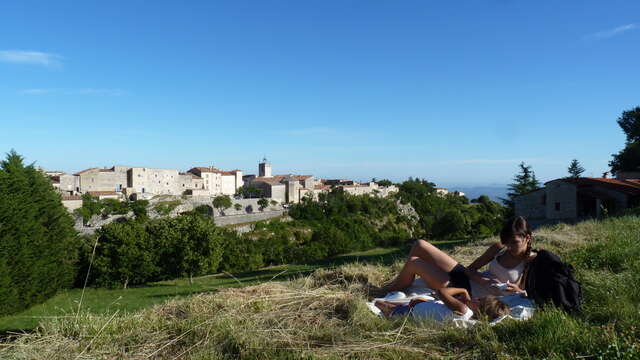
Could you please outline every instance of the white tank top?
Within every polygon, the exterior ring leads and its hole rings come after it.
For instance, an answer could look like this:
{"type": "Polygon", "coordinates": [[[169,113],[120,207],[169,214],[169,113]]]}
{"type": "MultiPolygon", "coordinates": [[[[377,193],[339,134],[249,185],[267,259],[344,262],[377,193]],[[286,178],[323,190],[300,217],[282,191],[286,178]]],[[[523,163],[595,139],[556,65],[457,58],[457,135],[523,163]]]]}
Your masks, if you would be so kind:
{"type": "MultiPolygon", "coordinates": [[[[482,276],[487,278],[496,279],[503,283],[509,282],[512,283],[517,283],[520,279],[524,271],[525,265],[523,261],[513,268],[506,268],[499,263],[498,258],[508,249],[502,248],[489,264],[488,270],[481,273],[482,276]]],[[[472,294],[472,298],[476,299],[490,295],[492,294],[488,289],[472,280],[470,282],[472,294]]],[[[504,296],[512,293],[502,292],[504,296]]]]}
{"type": "Polygon", "coordinates": [[[498,258],[500,256],[507,250],[504,247],[493,259],[489,264],[489,273],[493,274],[495,278],[504,283],[508,282],[513,283],[517,283],[522,275],[524,268],[524,262],[521,262],[516,266],[512,268],[506,268],[499,263],[498,258]]]}

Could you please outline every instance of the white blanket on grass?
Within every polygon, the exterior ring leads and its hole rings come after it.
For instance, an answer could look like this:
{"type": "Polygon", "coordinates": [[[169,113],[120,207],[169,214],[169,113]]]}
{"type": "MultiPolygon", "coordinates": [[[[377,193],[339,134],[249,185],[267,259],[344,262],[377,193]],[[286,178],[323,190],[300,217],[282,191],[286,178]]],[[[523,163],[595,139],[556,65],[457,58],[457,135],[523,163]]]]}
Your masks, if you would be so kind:
{"type": "MultiPolygon", "coordinates": [[[[366,303],[371,311],[380,316],[383,316],[381,310],[375,306],[375,302],[379,300],[383,300],[401,303],[406,303],[415,298],[424,298],[430,300],[436,300],[432,295],[436,292],[427,287],[425,283],[420,279],[416,279],[410,288],[404,292],[396,291],[388,293],[385,297],[373,299],[373,301],[366,303]]],[[[506,319],[522,320],[526,320],[532,317],[534,312],[534,303],[529,299],[517,294],[515,295],[502,296],[498,298],[510,307],[511,314],[503,316],[493,320],[489,325],[495,325],[506,319]]],[[[475,324],[476,320],[453,319],[454,326],[466,328],[475,324]]],[[[414,317],[419,318],[421,314],[414,314],[414,317]]]]}

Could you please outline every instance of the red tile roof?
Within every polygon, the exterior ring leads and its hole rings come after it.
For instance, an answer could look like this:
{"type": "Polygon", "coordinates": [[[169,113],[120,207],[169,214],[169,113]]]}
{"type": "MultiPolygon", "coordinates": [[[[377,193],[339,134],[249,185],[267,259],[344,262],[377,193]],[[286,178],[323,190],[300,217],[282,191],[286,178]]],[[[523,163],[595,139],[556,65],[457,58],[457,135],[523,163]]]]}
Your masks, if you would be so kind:
{"type": "MultiPolygon", "coordinates": [[[[559,180],[574,184],[580,187],[589,186],[600,186],[632,196],[640,195],[640,182],[637,181],[621,180],[610,178],[600,178],[585,177],[581,178],[571,178],[557,179],[552,181],[559,180]]],[[[545,185],[549,183],[548,181],[545,185]]]]}

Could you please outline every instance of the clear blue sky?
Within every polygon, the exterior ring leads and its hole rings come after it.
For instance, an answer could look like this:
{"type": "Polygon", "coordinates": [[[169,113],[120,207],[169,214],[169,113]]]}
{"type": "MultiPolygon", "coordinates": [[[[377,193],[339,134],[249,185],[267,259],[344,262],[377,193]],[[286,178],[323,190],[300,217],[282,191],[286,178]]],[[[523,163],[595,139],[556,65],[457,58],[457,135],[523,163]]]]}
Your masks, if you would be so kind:
{"type": "Polygon", "coordinates": [[[517,1],[513,0],[459,1],[238,1],[20,1],[0,3],[0,152],[14,149],[41,167],[71,171],[117,164],[181,169],[206,165],[255,173],[258,160],[267,155],[276,173],[309,173],[321,177],[405,179],[410,176],[426,178],[440,185],[510,183],[520,161],[529,163],[542,181],[564,176],[571,158],[579,159],[590,175],[599,176],[606,170],[610,155],[624,147],[624,137],[615,121],[623,110],[640,105],[640,1],[517,1]]]}

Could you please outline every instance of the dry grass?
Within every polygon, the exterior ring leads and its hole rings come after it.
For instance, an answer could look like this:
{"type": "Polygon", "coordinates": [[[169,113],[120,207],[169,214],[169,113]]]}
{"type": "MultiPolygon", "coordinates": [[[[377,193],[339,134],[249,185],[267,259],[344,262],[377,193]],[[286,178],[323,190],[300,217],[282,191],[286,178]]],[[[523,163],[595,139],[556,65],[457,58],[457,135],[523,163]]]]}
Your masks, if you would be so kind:
{"type": "MultiPolygon", "coordinates": [[[[529,357],[531,349],[542,349],[539,354],[553,358],[565,350],[547,350],[549,328],[563,329],[569,324],[578,331],[585,326],[583,322],[552,313],[523,324],[509,324],[493,328],[483,325],[467,330],[454,330],[416,323],[402,319],[390,321],[379,318],[368,310],[365,303],[370,288],[379,286],[390,280],[399,267],[400,263],[390,267],[362,264],[347,264],[334,269],[320,269],[309,276],[286,282],[270,282],[255,286],[227,289],[214,294],[200,294],[184,300],[175,300],[135,314],[103,316],[84,314],[77,318],[53,319],[44,322],[34,333],[22,335],[10,342],[0,345],[0,358],[7,359],[216,359],[239,358],[261,359],[282,358],[313,358],[330,359],[355,358],[378,359],[470,358],[496,358],[529,357]],[[503,333],[531,334],[520,342],[500,337],[503,333]],[[532,345],[525,344],[531,338],[532,345]]],[[[562,253],[584,245],[604,235],[596,222],[587,222],[574,227],[561,225],[535,232],[536,246],[562,253]]],[[[455,248],[451,254],[463,264],[468,264],[485,250],[494,238],[455,248]]],[[[611,341],[595,326],[574,337],[602,341],[611,341]]],[[[574,354],[572,348],[581,349],[577,342],[567,342],[565,354],[574,354]]]]}
{"type": "Polygon", "coordinates": [[[4,345],[0,353],[4,357],[16,359],[65,359],[74,358],[101,359],[124,358],[129,359],[218,358],[229,357],[270,358],[293,353],[295,357],[334,358],[353,357],[388,358],[390,353],[414,359],[436,354],[432,348],[417,344],[429,334],[430,330],[422,329],[418,335],[413,325],[397,328],[394,323],[377,318],[366,308],[363,290],[370,279],[385,280],[389,270],[382,267],[345,265],[332,271],[321,270],[310,276],[286,283],[274,282],[244,288],[228,289],[216,294],[197,295],[187,300],[172,301],[145,311],[127,316],[98,316],[86,314],[77,319],[59,319],[46,322],[34,333],[21,336],[11,343],[4,345]]]}

